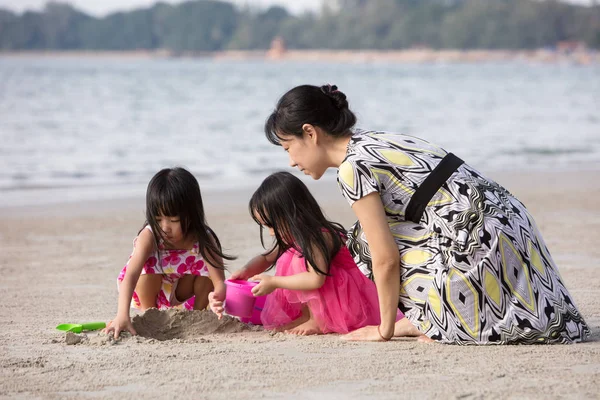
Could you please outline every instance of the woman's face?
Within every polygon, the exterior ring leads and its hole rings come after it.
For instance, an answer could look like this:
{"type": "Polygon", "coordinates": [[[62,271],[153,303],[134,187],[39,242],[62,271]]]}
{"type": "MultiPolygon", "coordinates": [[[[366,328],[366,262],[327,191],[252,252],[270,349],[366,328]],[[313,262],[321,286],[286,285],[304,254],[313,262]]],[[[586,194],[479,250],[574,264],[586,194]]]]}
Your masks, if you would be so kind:
{"type": "Polygon", "coordinates": [[[279,134],[280,142],[283,148],[289,154],[289,166],[296,167],[305,174],[310,176],[316,180],[320,179],[323,174],[327,170],[328,166],[324,159],[323,149],[318,144],[317,132],[312,126],[304,131],[302,138],[292,135],[279,134]]]}

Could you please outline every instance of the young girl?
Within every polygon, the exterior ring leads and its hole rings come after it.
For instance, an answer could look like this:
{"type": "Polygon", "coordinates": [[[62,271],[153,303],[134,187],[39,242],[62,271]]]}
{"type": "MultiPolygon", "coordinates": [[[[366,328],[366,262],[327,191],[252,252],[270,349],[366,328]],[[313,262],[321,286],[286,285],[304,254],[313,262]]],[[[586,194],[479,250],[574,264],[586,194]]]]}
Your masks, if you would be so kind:
{"type": "MultiPolygon", "coordinates": [[[[254,296],[268,295],[261,316],[264,328],[281,330],[302,335],[334,333],[345,333],[367,325],[378,325],[380,320],[377,292],[374,284],[361,273],[344,244],[345,230],[341,225],[327,220],[316,201],[304,184],[290,173],[278,172],[266,178],[251,198],[249,208],[254,220],[261,226],[261,243],[263,226],[267,228],[276,241],[274,247],[265,253],[252,259],[243,269],[232,275],[232,279],[247,279],[260,281],[253,289],[254,296]],[[276,276],[260,274],[276,263],[276,276]]],[[[221,303],[210,295],[211,309],[219,315],[223,312],[221,303]]],[[[398,310],[398,320],[403,315],[398,310]]]]}
{"type": "Polygon", "coordinates": [[[119,295],[117,316],[108,325],[105,331],[109,333],[114,331],[115,338],[124,330],[136,334],[131,322],[129,313],[130,305],[142,311],[152,307],[163,309],[177,306],[198,310],[206,308],[208,301],[208,293],[214,290],[213,295],[216,299],[224,299],[225,294],[223,258],[229,260],[235,259],[223,253],[217,236],[207,225],[199,186],[193,174],[182,168],[160,170],[151,180],[147,188],[146,201],[146,222],[134,241],[134,248],[129,260],[118,277],[119,295]]]}

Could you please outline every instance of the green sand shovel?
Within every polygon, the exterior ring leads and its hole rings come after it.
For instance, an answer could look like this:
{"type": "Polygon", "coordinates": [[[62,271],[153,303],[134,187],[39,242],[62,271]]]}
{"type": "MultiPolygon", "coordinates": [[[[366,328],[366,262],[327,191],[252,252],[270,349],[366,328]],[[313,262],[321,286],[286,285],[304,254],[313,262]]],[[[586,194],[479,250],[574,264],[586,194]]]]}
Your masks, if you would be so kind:
{"type": "Polygon", "coordinates": [[[56,327],[56,329],[63,331],[69,332],[80,333],[83,331],[90,331],[102,329],[106,327],[106,324],[103,322],[89,322],[91,323],[75,324],[61,324],[56,327]]]}

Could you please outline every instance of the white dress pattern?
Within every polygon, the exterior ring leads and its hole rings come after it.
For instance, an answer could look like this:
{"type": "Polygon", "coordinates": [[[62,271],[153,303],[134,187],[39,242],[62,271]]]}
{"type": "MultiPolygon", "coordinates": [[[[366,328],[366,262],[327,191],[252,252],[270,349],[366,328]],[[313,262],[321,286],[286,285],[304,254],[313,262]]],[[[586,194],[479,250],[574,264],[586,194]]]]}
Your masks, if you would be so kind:
{"type": "MultiPolygon", "coordinates": [[[[338,183],[342,193],[350,204],[371,193],[378,192],[384,206],[390,228],[401,254],[401,288],[399,300],[400,309],[422,333],[440,342],[461,344],[571,343],[585,340],[589,335],[589,329],[566,288],[533,219],[523,204],[505,189],[466,164],[462,164],[430,200],[418,224],[405,220],[405,211],[413,193],[448,152],[421,139],[401,134],[367,131],[355,131],[348,146],[347,156],[338,171],[338,183]]],[[[349,231],[348,247],[362,271],[372,280],[371,256],[364,233],[358,221],[349,231]]]]}

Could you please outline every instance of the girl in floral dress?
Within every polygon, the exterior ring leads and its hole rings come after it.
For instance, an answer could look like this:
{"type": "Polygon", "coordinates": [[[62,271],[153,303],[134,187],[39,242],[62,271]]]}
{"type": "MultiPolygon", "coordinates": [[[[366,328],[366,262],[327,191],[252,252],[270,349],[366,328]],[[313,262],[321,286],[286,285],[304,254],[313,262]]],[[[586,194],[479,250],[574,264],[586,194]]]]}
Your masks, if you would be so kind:
{"type": "Polygon", "coordinates": [[[182,168],[160,170],[151,180],[148,186],[146,197],[146,222],[134,240],[133,252],[118,277],[119,296],[117,316],[109,323],[105,331],[117,337],[122,330],[136,334],[131,322],[129,312],[130,306],[143,311],[149,308],[165,309],[175,307],[200,310],[208,306],[208,295],[212,290],[214,298],[225,299],[224,268],[223,259],[231,260],[234,258],[223,254],[217,235],[207,225],[199,186],[197,181],[191,173],[182,168]]]}

